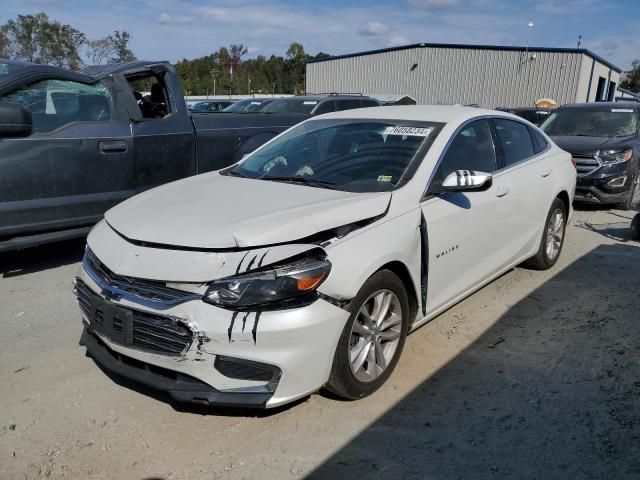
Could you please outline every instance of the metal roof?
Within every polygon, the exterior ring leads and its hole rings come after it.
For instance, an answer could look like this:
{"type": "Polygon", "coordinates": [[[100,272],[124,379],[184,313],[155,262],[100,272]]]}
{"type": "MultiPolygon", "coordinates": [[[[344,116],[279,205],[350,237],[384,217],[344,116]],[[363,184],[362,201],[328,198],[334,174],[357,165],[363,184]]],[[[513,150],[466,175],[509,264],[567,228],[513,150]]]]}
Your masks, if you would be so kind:
{"type": "MultiPolygon", "coordinates": [[[[519,46],[484,45],[464,44],[429,43],[418,43],[408,45],[365,51],[342,55],[333,56],[323,59],[316,59],[307,61],[306,63],[316,63],[327,62],[333,60],[391,52],[411,49],[426,48],[445,48],[464,49],[487,50],[510,51],[526,51],[527,47],[519,46]]],[[[529,52],[575,53],[576,54],[584,54],[607,66],[617,72],[622,73],[621,69],[587,49],[577,48],[543,47],[528,47],[529,52]]]]}

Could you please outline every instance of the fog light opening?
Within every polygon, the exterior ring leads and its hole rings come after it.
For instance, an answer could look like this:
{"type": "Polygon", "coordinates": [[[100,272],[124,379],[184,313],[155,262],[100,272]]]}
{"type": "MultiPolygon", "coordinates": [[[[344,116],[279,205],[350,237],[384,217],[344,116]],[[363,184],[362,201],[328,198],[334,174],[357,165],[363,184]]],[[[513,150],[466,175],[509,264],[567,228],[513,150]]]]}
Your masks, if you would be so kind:
{"type": "Polygon", "coordinates": [[[624,176],[615,178],[611,180],[607,183],[608,186],[615,187],[621,187],[625,185],[626,183],[627,177],[626,175],[624,176]]]}

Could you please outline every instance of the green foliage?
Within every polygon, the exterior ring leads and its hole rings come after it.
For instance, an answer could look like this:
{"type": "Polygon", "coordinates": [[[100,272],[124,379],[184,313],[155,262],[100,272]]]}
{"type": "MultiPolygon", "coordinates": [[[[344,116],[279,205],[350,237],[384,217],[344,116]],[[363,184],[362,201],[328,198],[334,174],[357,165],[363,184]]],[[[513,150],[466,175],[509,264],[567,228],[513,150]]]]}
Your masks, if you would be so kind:
{"type": "Polygon", "coordinates": [[[640,93],[640,60],[636,60],[632,62],[632,69],[625,73],[626,79],[621,83],[621,87],[627,89],[631,91],[640,93]]]}
{"type": "Polygon", "coordinates": [[[50,21],[47,15],[41,12],[35,15],[18,15],[15,20],[10,20],[0,27],[0,53],[4,57],[16,58],[36,63],[43,63],[73,69],[79,69],[82,65],[82,60],[80,56],[80,49],[86,40],[85,35],[70,25],[64,24],[54,20],[50,21]]]}
{"type": "Polygon", "coordinates": [[[272,55],[268,58],[262,54],[253,59],[241,60],[248,50],[242,44],[223,47],[213,54],[191,60],[183,59],[176,64],[176,69],[183,83],[184,89],[187,95],[197,95],[214,94],[214,79],[215,78],[215,95],[238,94],[304,93],[305,83],[305,65],[308,60],[330,58],[328,54],[321,52],[314,56],[308,55],[300,43],[294,42],[288,47],[285,57],[272,55]]]}

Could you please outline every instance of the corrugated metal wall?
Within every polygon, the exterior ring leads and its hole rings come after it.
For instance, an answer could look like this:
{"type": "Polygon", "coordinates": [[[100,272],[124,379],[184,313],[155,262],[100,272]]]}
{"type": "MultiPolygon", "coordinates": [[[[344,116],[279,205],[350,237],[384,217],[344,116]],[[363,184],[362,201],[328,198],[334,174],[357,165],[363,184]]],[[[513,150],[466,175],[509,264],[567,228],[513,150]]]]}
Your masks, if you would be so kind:
{"type": "Polygon", "coordinates": [[[531,105],[536,99],[551,98],[561,104],[575,101],[579,79],[582,53],[530,51],[527,56],[521,51],[435,47],[427,46],[344,58],[307,64],[306,84],[308,93],[331,92],[359,92],[365,94],[408,94],[423,104],[444,103],[478,104],[486,107],[531,105]]]}

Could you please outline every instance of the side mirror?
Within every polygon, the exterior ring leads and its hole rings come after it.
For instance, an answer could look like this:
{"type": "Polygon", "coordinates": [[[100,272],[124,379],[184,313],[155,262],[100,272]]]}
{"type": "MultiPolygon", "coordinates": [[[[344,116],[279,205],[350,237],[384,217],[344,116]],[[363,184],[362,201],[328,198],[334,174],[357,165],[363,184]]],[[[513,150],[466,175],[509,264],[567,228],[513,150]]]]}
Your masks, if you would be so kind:
{"type": "Polygon", "coordinates": [[[20,104],[7,102],[0,102],[0,137],[22,137],[29,136],[32,132],[32,120],[31,113],[20,104]]]}
{"type": "Polygon", "coordinates": [[[442,185],[441,190],[449,192],[483,191],[488,190],[492,185],[492,175],[487,173],[467,170],[456,170],[447,176],[442,185]]]}

